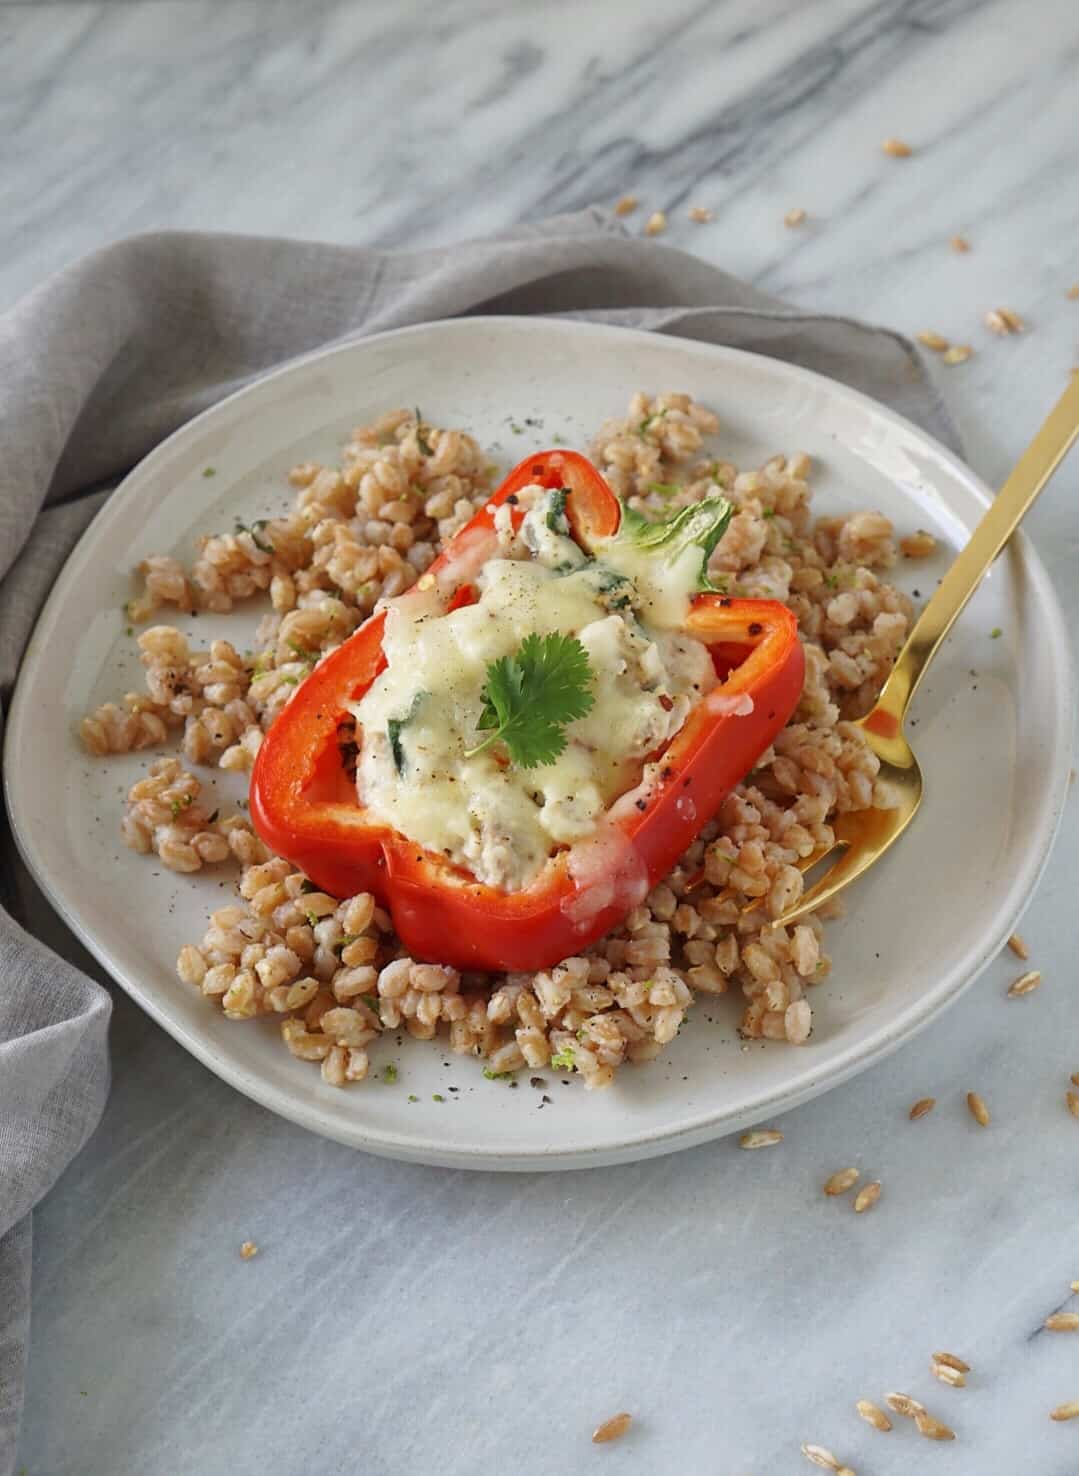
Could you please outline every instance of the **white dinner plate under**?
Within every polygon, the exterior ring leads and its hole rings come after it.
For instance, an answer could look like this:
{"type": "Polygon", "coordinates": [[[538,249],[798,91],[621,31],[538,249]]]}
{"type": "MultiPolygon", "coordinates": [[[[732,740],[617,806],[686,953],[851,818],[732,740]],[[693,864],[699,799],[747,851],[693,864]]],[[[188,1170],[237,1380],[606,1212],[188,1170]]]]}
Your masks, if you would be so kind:
{"type": "MultiPolygon", "coordinates": [[[[148,767],[152,752],[100,760],[84,754],[72,731],[83,712],[140,684],[137,652],[122,613],[135,563],[154,550],[190,556],[198,534],[281,512],[289,501],[286,472],[298,460],[334,461],[349,428],[397,405],[420,405],[431,422],[468,427],[504,466],[555,441],[584,448],[601,419],[620,414],[634,389],[688,391],[719,413],[721,455],[749,468],[779,450],[811,452],[817,513],[879,507],[904,531],[928,527],[943,544],[937,559],[900,566],[896,581],[926,596],[984,510],[990,494],[976,476],[922,431],[851,389],[781,362],[669,337],[569,322],[505,318],[459,320],[395,332],[298,361],[204,413],[148,456],[116,491],[71,556],[43,612],[23,662],[8,726],[4,770],[8,807],[21,852],[57,910],[123,987],[194,1055],[236,1088],[299,1124],[359,1148],[408,1160],[480,1168],[561,1168],[613,1163],[685,1147],[768,1118],[868,1068],[923,1027],[979,974],[1012,930],[1048,857],[1067,783],[1072,700],[1067,638],[1046,571],[1026,540],[1019,536],[983,583],[919,693],[913,735],[927,779],[926,803],[908,835],[850,895],[849,917],[828,927],[833,973],[813,991],[815,1032],[805,1047],[738,1040],[739,999],[701,999],[666,1057],[645,1068],[624,1068],[611,1090],[589,1094],[546,1070],[544,1091],[483,1079],[480,1062],[450,1055],[442,1044],[390,1039],[375,1047],[375,1067],[395,1060],[398,1079],[335,1090],[283,1047],[275,1021],[233,1022],[174,975],[177,950],[202,935],[207,912],[223,902],[220,870],[179,876],[123,847],[118,830],[123,790],[148,767]]],[[[258,610],[175,619],[198,645],[219,634],[249,647],[258,610]]],[[[226,802],[241,797],[236,776],[202,770],[203,781],[226,802]]]]}

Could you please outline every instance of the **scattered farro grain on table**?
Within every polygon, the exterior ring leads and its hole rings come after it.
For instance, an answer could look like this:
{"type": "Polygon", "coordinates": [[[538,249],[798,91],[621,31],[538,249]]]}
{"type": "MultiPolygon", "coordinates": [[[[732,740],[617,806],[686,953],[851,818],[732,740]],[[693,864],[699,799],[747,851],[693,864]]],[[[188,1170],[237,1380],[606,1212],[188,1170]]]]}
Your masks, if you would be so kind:
{"type": "Polygon", "coordinates": [[[906,158],[911,156],[913,152],[912,148],[904,141],[896,137],[887,137],[881,144],[882,151],[887,155],[894,158],[906,158]]]}
{"type": "Polygon", "coordinates": [[[1070,1113],[1075,1117],[1079,1117],[1079,1092],[1070,1088],[1065,1094],[1066,1104],[1070,1113]]]}
{"type": "Polygon", "coordinates": [[[859,1177],[859,1170],[853,1167],[849,1167],[837,1171],[828,1178],[824,1185],[824,1193],[829,1196],[836,1196],[841,1195],[851,1188],[859,1177]]]}
{"type": "Polygon", "coordinates": [[[1008,997],[1021,997],[1034,991],[1040,984],[1042,980],[1042,973],[1037,970],[1030,970],[1014,980],[1007,990],[1008,997]]]}
{"type": "Polygon", "coordinates": [[[637,209],[640,203],[638,197],[634,195],[625,195],[618,200],[614,207],[614,213],[618,216],[623,217],[632,213],[637,209]]]}
{"type": "Polygon", "coordinates": [[[1056,1312],[1048,1316],[1045,1320],[1044,1326],[1046,1330],[1061,1332],[1079,1332],[1079,1313],[1073,1312],[1056,1312]]]}
{"type": "Polygon", "coordinates": [[[951,1441],[956,1439],[955,1432],[947,1425],[927,1412],[923,1410],[915,1415],[915,1422],[918,1432],[926,1438],[936,1441],[951,1441]]]}
{"type": "Polygon", "coordinates": [[[1012,952],[1022,960],[1026,961],[1029,957],[1029,951],[1021,935],[1014,933],[1007,939],[1007,945],[1012,952]]]}
{"type": "Polygon", "coordinates": [[[1070,300],[1079,300],[1079,283],[1075,283],[1066,291],[1066,297],[1070,300]]]}
{"type": "Polygon", "coordinates": [[[789,228],[795,228],[803,224],[807,218],[807,213],[805,209],[801,207],[794,207],[786,212],[784,219],[784,224],[789,228]]]}
{"type": "Polygon", "coordinates": [[[1079,1400],[1067,1402],[1056,1407],[1050,1412],[1050,1419],[1061,1422],[1079,1418],[1079,1400]]]}
{"type": "Polygon", "coordinates": [[[933,330],[922,330],[916,336],[918,341],[924,346],[935,352],[945,352],[950,346],[949,340],[933,330]]]}
{"type": "Polygon", "coordinates": [[[984,318],[985,324],[990,330],[1000,336],[1004,336],[1023,332],[1026,326],[1023,319],[1011,309],[1005,308],[997,308],[986,313],[984,318]]]}
{"type": "Polygon", "coordinates": [[[984,1100],[977,1092],[969,1091],[966,1097],[967,1106],[971,1114],[980,1126],[985,1127],[990,1124],[990,1113],[984,1100]]]}
{"type": "Polygon", "coordinates": [[[898,1414],[910,1418],[915,1418],[920,1414],[926,1414],[925,1407],[918,1401],[905,1393],[893,1392],[885,1395],[885,1401],[892,1410],[898,1414]]]}
{"type": "Polygon", "coordinates": [[[965,1373],[949,1364],[932,1361],[931,1366],[931,1372],[938,1380],[952,1387],[964,1387],[966,1383],[966,1377],[965,1373]]]}
{"type": "Polygon", "coordinates": [[[1070,1289],[1072,1293],[1079,1293],[1079,1280],[1070,1282],[1070,1289]]]}
{"type": "Polygon", "coordinates": [[[965,1374],[971,1372],[971,1366],[958,1356],[948,1352],[934,1352],[931,1356],[932,1362],[952,1368],[957,1371],[965,1374]]]}
{"type": "Polygon", "coordinates": [[[953,366],[965,362],[972,356],[973,350],[970,345],[952,345],[942,356],[942,362],[949,366],[953,366]]]}
{"type": "Polygon", "coordinates": [[[860,1190],[853,1203],[854,1213],[862,1214],[872,1208],[879,1200],[882,1188],[880,1181],[872,1181],[860,1190]]]}
{"type": "Polygon", "coordinates": [[[778,1130],[752,1130],[742,1135],[740,1142],[740,1147],[749,1150],[759,1149],[777,1145],[783,1141],[783,1134],[778,1130]]]}
{"type": "Polygon", "coordinates": [[[591,1437],[593,1443],[608,1443],[618,1439],[626,1433],[632,1422],[632,1416],[628,1413],[623,1411],[611,1417],[596,1428],[591,1437]]]}
{"type": "Polygon", "coordinates": [[[912,1121],[917,1120],[931,1112],[935,1105],[936,1099],[932,1097],[927,1097],[918,1100],[910,1107],[908,1116],[912,1121]]]}
{"type": "Polygon", "coordinates": [[[840,1463],[836,1456],[828,1449],[819,1445],[810,1443],[802,1443],[801,1448],[802,1454],[814,1465],[820,1468],[836,1472],[840,1471],[840,1463]]]}
{"type": "Polygon", "coordinates": [[[960,235],[956,235],[950,238],[949,244],[952,250],[960,254],[964,254],[970,251],[971,247],[969,241],[964,237],[960,235]]]}
{"type": "Polygon", "coordinates": [[[687,213],[689,218],[692,222],[701,224],[711,222],[714,217],[714,213],[710,208],[699,206],[694,206],[689,208],[687,213]]]}
{"type": "Polygon", "coordinates": [[[644,235],[649,236],[655,236],[664,232],[667,226],[667,217],[665,211],[655,211],[648,219],[644,227],[644,235]]]}
{"type": "Polygon", "coordinates": [[[860,1417],[880,1432],[887,1432],[893,1429],[892,1423],[884,1411],[871,1401],[863,1399],[856,1402],[855,1408],[860,1417]]]}
{"type": "Polygon", "coordinates": [[[240,1255],[243,1260],[250,1260],[259,1253],[259,1247],[253,1241],[247,1240],[240,1245],[240,1255]]]}
{"type": "Polygon", "coordinates": [[[1070,1078],[1071,1083],[1075,1086],[1079,1087],[1079,1072],[1073,1072],[1070,1078]]]}

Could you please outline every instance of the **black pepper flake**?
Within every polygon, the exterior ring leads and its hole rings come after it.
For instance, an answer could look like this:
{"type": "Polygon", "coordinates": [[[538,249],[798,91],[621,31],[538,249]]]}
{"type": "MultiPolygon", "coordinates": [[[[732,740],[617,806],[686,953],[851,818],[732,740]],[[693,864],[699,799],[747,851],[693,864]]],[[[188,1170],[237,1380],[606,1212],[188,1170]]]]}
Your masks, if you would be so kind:
{"type": "Polygon", "coordinates": [[[635,803],[637,809],[643,813],[647,807],[647,802],[643,799],[638,799],[635,803]]]}
{"type": "Polygon", "coordinates": [[[725,597],[720,599],[719,604],[721,608],[728,608],[731,606],[732,602],[730,598],[725,597]]]}
{"type": "Polygon", "coordinates": [[[762,624],[758,622],[751,622],[748,627],[748,633],[751,635],[758,635],[762,632],[763,628],[762,624]]]}
{"type": "Polygon", "coordinates": [[[532,1088],[543,1088],[546,1084],[545,1079],[539,1076],[534,1076],[530,1078],[529,1084],[532,1088]]]}
{"type": "Polygon", "coordinates": [[[505,500],[507,504],[515,506],[519,503],[519,499],[516,493],[510,493],[505,500]]]}
{"type": "Polygon", "coordinates": [[[688,776],[683,779],[683,783],[682,787],[687,788],[691,785],[692,781],[692,776],[688,776]]]}

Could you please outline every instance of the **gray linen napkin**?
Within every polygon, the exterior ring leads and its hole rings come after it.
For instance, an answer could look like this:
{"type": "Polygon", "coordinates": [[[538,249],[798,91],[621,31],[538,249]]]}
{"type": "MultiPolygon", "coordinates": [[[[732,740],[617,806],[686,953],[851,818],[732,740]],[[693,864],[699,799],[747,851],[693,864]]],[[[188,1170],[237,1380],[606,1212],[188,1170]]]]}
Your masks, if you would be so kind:
{"type": "MultiPolygon", "coordinates": [[[[680,250],[628,237],[611,218],[595,210],[514,230],[494,239],[437,250],[394,252],[250,237],[178,233],[143,235],[114,244],[60,272],[0,318],[0,722],[32,624],[61,565],[119,477],[191,416],[289,358],[324,345],[418,322],[470,313],[556,313],[615,322],[770,354],[852,383],[955,445],[950,422],[911,344],[896,334],[841,318],[797,312],[680,250]]],[[[0,1476],[8,1476],[14,1459],[29,1324],[30,1214],[97,1125],[109,1084],[106,1042],[110,997],[88,974],[46,947],[78,959],[78,947],[26,878],[0,818],[0,953],[0,1476]],[[13,920],[12,914],[36,930],[41,942],[13,920]]]]}

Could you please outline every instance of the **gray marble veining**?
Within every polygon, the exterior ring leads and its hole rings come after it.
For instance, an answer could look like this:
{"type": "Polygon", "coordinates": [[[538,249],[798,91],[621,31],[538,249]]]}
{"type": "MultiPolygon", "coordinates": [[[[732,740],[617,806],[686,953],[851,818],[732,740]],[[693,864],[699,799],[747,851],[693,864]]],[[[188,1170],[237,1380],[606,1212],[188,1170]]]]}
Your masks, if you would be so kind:
{"type": "MultiPolygon", "coordinates": [[[[783,1148],[750,1155],[724,1142],[653,1163],[571,1175],[490,1177],[390,1164],[314,1139],[231,1093],[118,996],[112,1098],[102,1129],[35,1217],[34,1332],[22,1458],[28,1476],[291,1476],[299,1470],[386,1476],[611,1469],[692,1476],[783,1476],[806,1469],[799,1443],[821,1442],[864,1476],[905,1476],[938,1466],[955,1476],[1073,1476],[1079,1469],[1079,1425],[1051,1425],[1047,1410],[1079,1395],[1079,1339],[1039,1330],[1079,1275],[1079,1127],[1062,1106],[1068,1072],[1079,1068],[1073,981],[1079,838],[1074,802],[1023,929],[1047,982],[1025,1001],[1002,998],[1016,962],[1007,954],[940,1023],[880,1068],[781,1120],[783,1148]],[[958,1430],[955,1446],[933,1447],[902,1422],[884,1437],[856,1419],[853,1401],[899,1388],[921,1398],[958,1430]],[[849,1161],[885,1183],[881,1204],[861,1218],[819,1192],[824,1177],[849,1161]],[[930,1378],[928,1355],[948,1347],[975,1365],[968,1389],[951,1390],[930,1378]],[[595,1451],[589,1430],[620,1407],[638,1418],[622,1444],[595,1451]],[[994,1123],[980,1130],[962,1105],[969,1086],[988,1098],[994,1123]],[[939,1098],[934,1114],[911,1125],[905,1109],[923,1094],[939,1098]],[[262,1247],[250,1263],[236,1255],[246,1237],[262,1247]]],[[[974,359],[939,376],[978,470],[997,479],[1024,445],[1079,353],[1079,305],[1064,294],[1079,277],[1079,11],[1056,0],[726,0],[402,3],[132,2],[0,6],[0,306],[76,255],[126,232],[174,225],[410,245],[462,237],[628,193],[670,214],[668,239],[792,300],[972,343],[974,359]],[[1029,319],[1026,335],[996,341],[980,319],[1001,303],[1029,319]],[[894,133],[916,149],[909,161],[884,158],[878,143],[894,133]],[[810,212],[797,231],[781,223],[793,204],[810,212]],[[698,203],[716,211],[706,227],[685,218],[698,203]],[[966,256],[947,247],[957,231],[971,239],[966,256]]],[[[1079,465],[1072,461],[1029,521],[1073,620],[1079,620],[1079,465]]]]}

